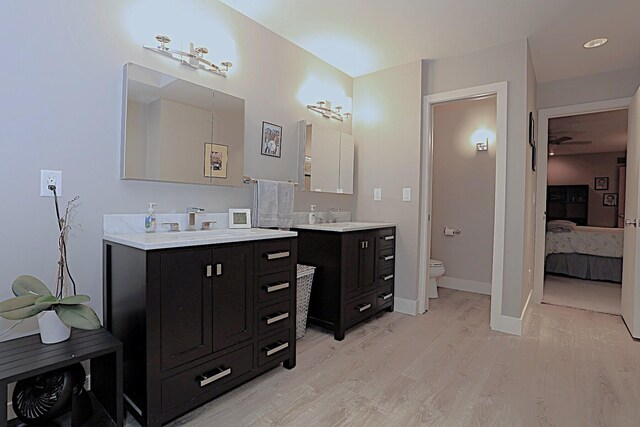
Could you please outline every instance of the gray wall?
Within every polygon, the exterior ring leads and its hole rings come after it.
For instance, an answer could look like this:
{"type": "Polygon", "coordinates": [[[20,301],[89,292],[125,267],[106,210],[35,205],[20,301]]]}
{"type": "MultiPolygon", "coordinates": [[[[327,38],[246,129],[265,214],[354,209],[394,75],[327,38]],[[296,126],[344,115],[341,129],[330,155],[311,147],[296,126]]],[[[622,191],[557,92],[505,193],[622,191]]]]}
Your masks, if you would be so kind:
{"type": "Polygon", "coordinates": [[[392,222],[397,223],[396,264],[396,297],[413,301],[417,301],[418,271],[418,244],[421,146],[421,61],[416,61],[407,64],[367,75],[354,79],[354,126],[356,169],[354,186],[356,198],[355,217],[361,220],[392,222]],[[402,190],[405,186],[412,189],[412,201],[402,202],[402,190]],[[373,201],[373,188],[382,188],[382,201],[373,201]]]}
{"type": "Polygon", "coordinates": [[[489,98],[457,101],[435,105],[433,112],[433,150],[431,258],[444,262],[447,277],[487,283],[491,283],[492,273],[495,197],[495,168],[496,96],[489,98]],[[472,135],[480,128],[492,131],[494,136],[489,142],[489,150],[485,152],[477,152],[472,135]],[[443,230],[445,226],[462,229],[462,234],[453,237],[445,236],[443,230]]]}
{"type": "MultiPolygon", "coordinates": [[[[523,287],[521,295],[521,304],[523,308],[533,288],[533,280],[535,265],[535,236],[536,222],[535,217],[537,181],[535,172],[531,169],[533,151],[527,143],[526,146],[525,191],[524,235],[523,244],[523,262],[522,279],[523,287]]],[[[537,95],[536,95],[537,83],[530,52],[527,45],[526,59],[527,63],[527,140],[528,138],[528,116],[529,112],[533,113],[536,128],[538,123],[537,95]]],[[[539,138],[535,129],[536,146],[539,138]]]]}
{"type": "Polygon", "coordinates": [[[631,68],[568,79],[542,83],[539,84],[537,90],[538,108],[542,109],[586,103],[628,97],[632,97],[640,84],[640,68],[631,68]]]}
{"type": "Polygon", "coordinates": [[[582,154],[578,155],[561,155],[549,157],[547,173],[548,185],[589,185],[588,225],[600,227],[617,227],[617,217],[618,209],[614,207],[603,206],[603,193],[618,193],[619,184],[618,180],[619,167],[617,163],[617,158],[626,156],[624,152],[614,153],[582,154]],[[596,190],[594,186],[594,177],[609,177],[609,190],[596,190]]]}
{"type": "Polygon", "coordinates": [[[433,60],[423,61],[423,94],[433,94],[503,81],[508,81],[508,95],[507,164],[507,176],[504,275],[502,314],[514,317],[520,317],[522,310],[524,244],[525,190],[525,183],[527,163],[527,70],[527,40],[519,40],[507,44],[460,56],[433,60]]]}
{"type": "MultiPolygon", "coordinates": [[[[306,108],[306,104],[328,97],[336,91],[351,97],[353,81],[350,77],[217,1],[164,2],[151,9],[141,9],[138,2],[116,0],[76,2],[4,2],[0,16],[0,34],[7,43],[3,54],[11,61],[1,68],[2,96],[0,159],[0,179],[5,183],[1,213],[0,239],[3,255],[0,260],[0,298],[11,297],[10,284],[19,274],[32,274],[52,285],[56,270],[56,225],[52,199],[39,196],[40,169],[63,170],[64,203],[76,194],[81,197],[68,245],[70,266],[81,292],[89,294],[98,313],[102,314],[102,215],[106,213],[145,213],[148,202],[157,202],[158,213],[183,212],[188,205],[200,206],[211,212],[223,212],[232,207],[251,207],[251,187],[232,188],[119,180],[122,89],[122,65],[133,62],[246,99],[245,144],[245,174],[256,177],[285,180],[296,178],[297,122],[302,119],[316,121],[351,134],[351,122],[326,121],[306,108]],[[227,79],[189,69],[178,63],[142,49],[142,44],[155,44],[154,34],[165,30],[176,43],[193,41],[208,46],[213,61],[225,60],[217,52],[235,46],[235,66],[227,79]],[[283,125],[282,159],[259,155],[262,120],[283,125]],[[228,38],[215,35],[225,30],[228,38]]],[[[312,202],[321,210],[330,207],[354,210],[354,196],[341,195],[297,193],[296,210],[306,210],[312,202]]],[[[32,318],[22,324],[12,336],[37,331],[37,322],[32,318]]],[[[14,322],[0,321],[0,331],[7,328],[14,322]]]]}

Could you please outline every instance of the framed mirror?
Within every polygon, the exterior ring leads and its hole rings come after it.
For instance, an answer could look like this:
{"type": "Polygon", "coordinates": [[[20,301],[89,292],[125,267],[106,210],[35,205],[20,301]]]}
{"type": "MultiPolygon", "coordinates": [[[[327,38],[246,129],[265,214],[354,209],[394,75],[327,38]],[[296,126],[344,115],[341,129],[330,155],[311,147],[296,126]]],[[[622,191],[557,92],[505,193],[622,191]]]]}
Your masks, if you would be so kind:
{"type": "Polygon", "coordinates": [[[302,190],[308,191],[343,194],[353,194],[354,156],[354,141],[353,136],[337,130],[303,120],[299,124],[299,141],[298,172],[302,190]]]}
{"type": "Polygon", "coordinates": [[[124,83],[121,160],[121,179],[127,179],[229,186],[242,186],[244,159],[244,100],[240,98],[132,63],[124,65],[124,83]]]}

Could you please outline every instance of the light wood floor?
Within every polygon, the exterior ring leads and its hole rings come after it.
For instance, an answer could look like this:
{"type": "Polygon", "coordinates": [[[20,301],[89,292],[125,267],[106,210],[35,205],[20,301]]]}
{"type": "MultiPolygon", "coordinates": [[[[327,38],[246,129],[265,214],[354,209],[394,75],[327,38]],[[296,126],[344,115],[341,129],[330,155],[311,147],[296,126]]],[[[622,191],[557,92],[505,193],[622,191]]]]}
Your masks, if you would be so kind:
{"type": "Polygon", "coordinates": [[[548,305],[533,305],[522,338],[489,331],[490,297],[440,288],[440,298],[432,300],[430,312],[422,316],[413,317],[395,313],[388,313],[348,332],[343,342],[334,341],[331,334],[312,329],[299,341],[297,367],[290,371],[278,368],[177,420],[171,425],[208,426],[419,426],[640,426],[640,342],[633,342],[620,317],[548,305]]]}
{"type": "Polygon", "coordinates": [[[588,310],[617,315],[621,314],[621,284],[608,282],[585,280],[570,277],[558,276],[547,274],[545,277],[543,302],[545,303],[588,310]]]}

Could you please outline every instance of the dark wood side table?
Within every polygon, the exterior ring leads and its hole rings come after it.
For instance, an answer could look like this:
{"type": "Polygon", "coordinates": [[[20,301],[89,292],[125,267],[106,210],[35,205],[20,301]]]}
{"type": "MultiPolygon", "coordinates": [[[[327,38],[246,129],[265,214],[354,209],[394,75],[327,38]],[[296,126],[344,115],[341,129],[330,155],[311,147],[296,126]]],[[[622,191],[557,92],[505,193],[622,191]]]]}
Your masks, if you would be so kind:
{"type": "Polygon", "coordinates": [[[93,404],[94,416],[85,425],[98,426],[123,426],[123,410],[122,343],[103,328],[89,331],[73,329],[70,339],[61,343],[45,345],[41,343],[39,334],[0,343],[0,427],[7,427],[7,385],[13,382],[84,361],[90,360],[91,388],[89,394],[93,404]]]}

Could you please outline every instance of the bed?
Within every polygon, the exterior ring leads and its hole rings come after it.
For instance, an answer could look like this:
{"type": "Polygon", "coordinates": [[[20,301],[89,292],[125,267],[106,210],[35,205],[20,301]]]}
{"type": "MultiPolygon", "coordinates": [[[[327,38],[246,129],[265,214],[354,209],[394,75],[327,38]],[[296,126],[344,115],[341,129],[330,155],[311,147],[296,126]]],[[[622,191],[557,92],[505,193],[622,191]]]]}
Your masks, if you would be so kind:
{"type": "Polygon", "coordinates": [[[580,226],[575,226],[569,231],[558,232],[547,231],[546,235],[545,272],[570,276],[590,280],[607,281],[620,283],[622,279],[623,228],[611,228],[580,226]]]}

